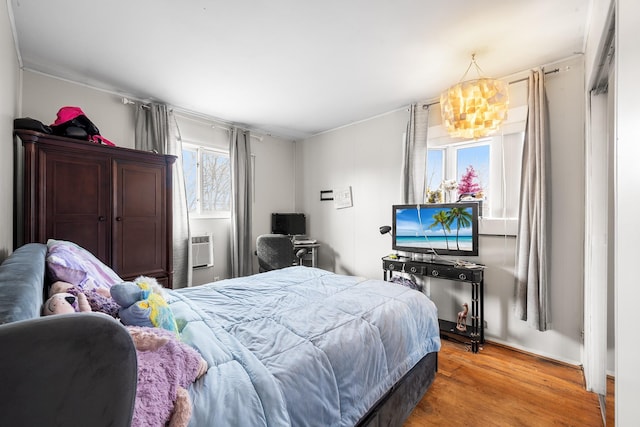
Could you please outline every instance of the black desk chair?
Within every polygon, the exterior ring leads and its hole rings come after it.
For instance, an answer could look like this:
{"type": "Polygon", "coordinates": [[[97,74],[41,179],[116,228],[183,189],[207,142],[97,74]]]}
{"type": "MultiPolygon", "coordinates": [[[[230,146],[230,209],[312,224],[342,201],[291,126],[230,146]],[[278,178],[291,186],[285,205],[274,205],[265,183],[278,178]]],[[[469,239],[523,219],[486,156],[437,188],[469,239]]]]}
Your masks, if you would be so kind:
{"type": "Polygon", "coordinates": [[[258,257],[259,268],[259,272],[262,272],[289,267],[296,264],[302,265],[302,259],[309,251],[305,248],[295,250],[291,239],[288,235],[272,234],[259,235],[256,242],[256,253],[258,257]]]}

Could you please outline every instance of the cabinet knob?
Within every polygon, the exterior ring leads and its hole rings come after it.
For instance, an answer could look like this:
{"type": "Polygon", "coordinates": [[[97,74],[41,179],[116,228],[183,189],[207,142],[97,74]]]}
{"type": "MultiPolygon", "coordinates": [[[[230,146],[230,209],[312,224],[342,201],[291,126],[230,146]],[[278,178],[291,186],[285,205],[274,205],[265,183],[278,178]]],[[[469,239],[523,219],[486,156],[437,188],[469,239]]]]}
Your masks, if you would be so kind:
{"type": "Polygon", "coordinates": [[[116,221],[122,221],[123,219],[123,218],[118,216],[117,218],[116,216],[116,221]]]}
{"type": "Polygon", "coordinates": [[[431,274],[434,276],[439,276],[439,271],[437,270],[432,270],[431,274]]]}
{"type": "Polygon", "coordinates": [[[466,280],[466,275],[464,273],[460,273],[459,275],[459,279],[462,280],[466,280]]]}
{"type": "Polygon", "coordinates": [[[389,270],[393,270],[395,269],[395,265],[393,264],[389,264],[388,267],[389,270]]]}
{"type": "Polygon", "coordinates": [[[99,216],[98,218],[99,222],[103,222],[106,221],[106,217],[104,216],[99,216]]]}

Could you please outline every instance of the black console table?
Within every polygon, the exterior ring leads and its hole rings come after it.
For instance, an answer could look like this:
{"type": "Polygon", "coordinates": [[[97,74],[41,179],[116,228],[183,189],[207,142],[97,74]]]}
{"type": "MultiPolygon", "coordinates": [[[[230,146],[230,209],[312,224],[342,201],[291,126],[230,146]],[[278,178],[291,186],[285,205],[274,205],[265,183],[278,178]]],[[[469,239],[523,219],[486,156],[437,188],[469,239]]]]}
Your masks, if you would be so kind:
{"type": "Polygon", "coordinates": [[[411,259],[383,257],[384,280],[390,280],[394,271],[461,282],[470,283],[472,295],[470,309],[471,327],[464,331],[456,329],[457,323],[446,320],[439,319],[440,332],[466,337],[470,342],[472,352],[477,353],[480,345],[484,343],[484,285],[483,280],[484,266],[476,264],[472,266],[462,266],[457,264],[440,261],[412,261],[411,259]]]}

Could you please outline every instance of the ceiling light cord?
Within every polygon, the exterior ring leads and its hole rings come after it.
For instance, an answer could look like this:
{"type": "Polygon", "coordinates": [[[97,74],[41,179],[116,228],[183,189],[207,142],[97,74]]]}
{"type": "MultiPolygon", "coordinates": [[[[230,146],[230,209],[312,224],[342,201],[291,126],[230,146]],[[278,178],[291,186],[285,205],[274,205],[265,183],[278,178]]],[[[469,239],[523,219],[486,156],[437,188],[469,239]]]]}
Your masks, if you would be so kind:
{"type": "Polygon", "coordinates": [[[483,70],[480,68],[476,61],[476,54],[472,53],[471,57],[471,61],[469,65],[459,82],[463,82],[472,66],[475,66],[478,77],[482,78],[484,74],[483,70]]]}

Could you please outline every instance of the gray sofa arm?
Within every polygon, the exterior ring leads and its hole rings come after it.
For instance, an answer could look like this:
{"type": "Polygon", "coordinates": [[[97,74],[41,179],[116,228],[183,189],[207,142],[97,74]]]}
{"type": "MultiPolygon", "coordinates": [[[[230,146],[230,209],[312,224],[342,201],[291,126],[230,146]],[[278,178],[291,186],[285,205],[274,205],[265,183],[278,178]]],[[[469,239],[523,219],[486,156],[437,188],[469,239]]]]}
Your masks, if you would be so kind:
{"type": "Polygon", "coordinates": [[[34,243],[29,243],[15,250],[0,266],[0,324],[35,318],[40,316],[41,307],[44,301],[45,267],[45,259],[47,248],[46,244],[34,243]]]}
{"type": "Polygon", "coordinates": [[[50,316],[0,325],[0,419],[3,426],[83,426],[130,426],[134,407],[137,379],[137,365],[135,347],[127,330],[119,323],[108,316],[95,313],[78,313],[74,314],[50,316]]]}

